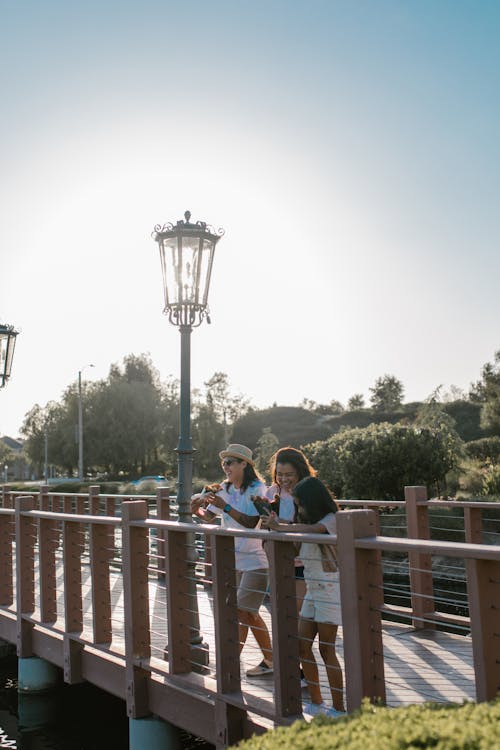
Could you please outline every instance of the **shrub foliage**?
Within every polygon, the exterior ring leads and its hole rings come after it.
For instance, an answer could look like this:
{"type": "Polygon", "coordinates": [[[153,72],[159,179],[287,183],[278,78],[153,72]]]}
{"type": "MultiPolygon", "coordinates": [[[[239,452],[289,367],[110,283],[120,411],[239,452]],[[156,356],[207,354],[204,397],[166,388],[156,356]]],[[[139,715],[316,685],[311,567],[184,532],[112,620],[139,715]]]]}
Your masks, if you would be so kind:
{"type": "Polygon", "coordinates": [[[467,703],[462,705],[422,704],[393,709],[376,707],[365,702],[362,709],[345,718],[335,720],[324,716],[319,716],[309,723],[298,721],[289,727],[274,730],[239,744],[240,750],[279,750],[292,748],[296,750],[345,750],[415,750],[419,748],[432,748],[436,750],[493,750],[499,748],[498,731],[500,724],[500,699],[494,702],[477,704],[467,703]]]}
{"type": "Polygon", "coordinates": [[[324,441],[314,443],[305,447],[306,453],[321,477],[339,497],[362,499],[404,499],[404,485],[426,485],[432,490],[442,482],[447,472],[457,464],[459,452],[455,436],[446,430],[422,428],[399,424],[380,423],[371,425],[363,429],[358,428],[341,432],[324,441]]]}

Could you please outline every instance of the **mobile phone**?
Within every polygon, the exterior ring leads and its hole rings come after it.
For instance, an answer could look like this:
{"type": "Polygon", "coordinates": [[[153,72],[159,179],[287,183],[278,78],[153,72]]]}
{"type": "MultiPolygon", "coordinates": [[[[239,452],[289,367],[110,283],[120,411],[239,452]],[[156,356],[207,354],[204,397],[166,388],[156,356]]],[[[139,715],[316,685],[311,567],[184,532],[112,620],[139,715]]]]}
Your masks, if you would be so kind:
{"type": "Polygon", "coordinates": [[[255,496],[252,496],[252,500],[256,509],[260,515],[271,516],[271,510],[269,507],[268,503],[259,498],[255,496]]]}

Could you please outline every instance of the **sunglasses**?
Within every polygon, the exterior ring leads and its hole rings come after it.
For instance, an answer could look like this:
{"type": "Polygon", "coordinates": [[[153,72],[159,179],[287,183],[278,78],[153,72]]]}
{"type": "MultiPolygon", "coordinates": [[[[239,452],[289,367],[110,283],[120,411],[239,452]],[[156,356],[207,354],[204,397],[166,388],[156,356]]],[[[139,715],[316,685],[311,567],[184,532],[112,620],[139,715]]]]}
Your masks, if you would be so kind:
{"type": "Polygon", "coordinates": [[[237,459],[233,458],[227,458],[229,459],[224,459],[222,462],[222,466],[225,467],[231,466],[234,463],[239,463],[241,462],[237,459]]]}

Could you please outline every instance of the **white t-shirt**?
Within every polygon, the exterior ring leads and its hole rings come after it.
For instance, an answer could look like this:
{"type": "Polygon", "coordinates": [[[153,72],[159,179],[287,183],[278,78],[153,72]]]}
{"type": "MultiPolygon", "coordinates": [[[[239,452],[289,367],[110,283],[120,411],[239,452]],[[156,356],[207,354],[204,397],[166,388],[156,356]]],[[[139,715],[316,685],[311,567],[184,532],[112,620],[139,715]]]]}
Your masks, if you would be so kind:
{"type": "MultiPolygon", "coordinates": [[[[267,557],[263,549],[261,539],[249,536],[251,537],[235,537],[235,562],[236,570],[240,571],[260,569],[267,569],[269,565],[267,557]]],[[[228,490],[226,482],[222,483],[222,489],[217,493],[225,502],[244,514],[251,516],[259,516],[258,512],[250,497],[251,495],[264,496],[266,491],[266,485],[256,479],[244,492],[230,484],[228,490]]],[[[207,509],[213,513],[221,516],[221,526],[230,529],[243,529],[248,530],[220,508],[210,504],[207,509]]]]}
{"type": "MultiPolygon", "coordinates": [[[[307,542],[301,544],[299,554],[304,566],[304,579],[313,581],[333,579],[338,573],[324,571],[323,568],[321,550],[319,544],[307,542]]],[[[327,530],[328,534],[336,535],[336,513],[329,513],[319,521],[327,530]]]]}
{"type": "Polygon", "coordinates": [[[265,496],[272,502],[276,494],[280,495],[279,512],[279,518],[285,521],[293,521],[295,513],[295,505],[291,494],[283,490],[281,490],[277,484],[273,484],[267,491],[265,496]]]}

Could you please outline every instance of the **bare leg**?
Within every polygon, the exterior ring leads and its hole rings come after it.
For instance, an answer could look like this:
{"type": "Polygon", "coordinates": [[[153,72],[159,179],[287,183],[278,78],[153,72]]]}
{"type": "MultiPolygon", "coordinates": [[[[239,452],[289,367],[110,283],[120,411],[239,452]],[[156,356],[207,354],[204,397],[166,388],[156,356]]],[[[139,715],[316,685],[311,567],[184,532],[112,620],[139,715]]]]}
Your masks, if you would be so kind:
{"type": "Polygon", "coordinates": [[[318,704],[322,703],[322,697],[319,682],[319,676],[316,661],[312,649],[313,642],[318,631],[317,625],[314,621],[303,618],[299,618],[299,642],[300,656],[304,673],[308,686],[309,695],[312,703],[318,704]]]}
{"type": "Polygon", "coordinates": [[[333,707],[339,711],[344,711],[343,692],[343,679],[342,670],[335,651],[335,643],[338,627],[339,626],[327,623],[318,623],[319,643],[319,647],[320,653],[325,664],[332,697],[333,707]]]}
{"type": "Polygon", "coordinates": [[[269,665],[272,665],[273,659],[271,641],[268,629],[264,621],[258,612],[251,612],[247,610],[238,610],[240,646],[240,652],[246,640],[249,626],[257,642],[261,649],[264,658],[269,665]]]}
{"type": "Polygon", "coordinates": [[[306,592],[306,584],[304,579],[295,579],[296,589],[296,596],[297,612],[299,616],[302,605],[306,592]]]}
{"type": "MultiPolygon", "coordinates": [[[[296,601],[297,609],[297,614],[300,619],[300,613],[303,601],[306,594],[306,584],[304,578],[295,578],[296,601]]],[[[302,666],[300,663],[301,671],[300,670],[301,680],[305,678],[305,674],[302,668],[302,666]]]]}
{"type": "Polygon", "coordinates": [[[238,625],[239,635],[240,653],[244,646],[247,638],[248,632],[248,625],[242,623],[241,618],[241,612],[242,611],[238,610],[238,625]]]}

